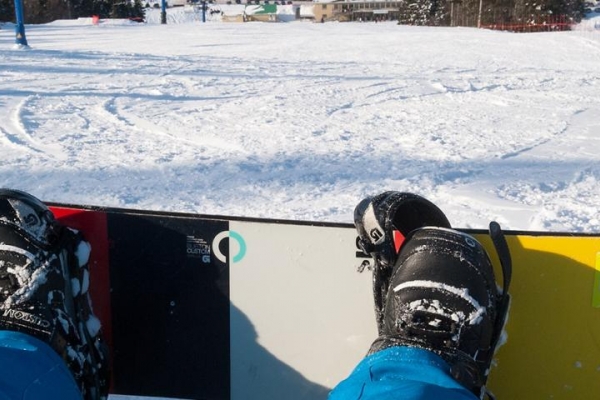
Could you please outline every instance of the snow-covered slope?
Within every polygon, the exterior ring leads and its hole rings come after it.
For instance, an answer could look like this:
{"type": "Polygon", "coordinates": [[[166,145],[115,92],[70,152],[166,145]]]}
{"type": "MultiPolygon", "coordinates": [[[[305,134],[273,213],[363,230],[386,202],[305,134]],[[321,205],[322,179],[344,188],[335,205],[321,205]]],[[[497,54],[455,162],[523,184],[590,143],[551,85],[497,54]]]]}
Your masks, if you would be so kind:
{"type": "Polygon", "coordinates": [[[600,231],[597,202],[600,195],[600,34],[591,21],[585,29],[569,32],[520,34],[463,28],[402,27],[392,23],[224,23],[189,20],[164,25],[104,22],[97,26],[80,19],[26,27],[30,50],[15,50],[13,28],[5,25],[0,32],[0,185],[26,190],[47,201],[264,217],[352,222],[353,207],[364,196],[389,189],[418,192],[440,205],[455,226],[481,228],[492,218],[510,229],[600,231]]]}

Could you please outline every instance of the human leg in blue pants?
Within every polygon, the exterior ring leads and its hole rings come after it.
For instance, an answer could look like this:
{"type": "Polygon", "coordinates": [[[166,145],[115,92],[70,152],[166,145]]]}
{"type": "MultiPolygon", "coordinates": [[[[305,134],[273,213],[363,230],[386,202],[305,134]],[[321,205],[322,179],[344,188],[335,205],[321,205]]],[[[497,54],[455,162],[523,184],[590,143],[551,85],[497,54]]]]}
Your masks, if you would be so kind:
{"type": "Polygon", "coordinates": [[[365,358],[355,369],[349,378],[339,383],[329,396],[329,400],[409,400],[413,399],[424,400],[477,400],[476,396],[455,380],[450,374],[450,367],[442,358],[430,351],[415,347],[397,346],[377,352],[365,358]]]}
{"type": "Polygon", "coordinates": [[[73,375],[66,365],[63,359],[47,344],[31,336],[19,332],[9,331],[0,331],[0,387],[0,400],[11,400],[15,399],[26,400],[54,399],[67,400],[81,400],[82,394],[74,379],[73,375]]]}
{"type": "Polygon", "coordinates": [[[27,193],[0,188],[0,399],[39,400],[106,399],[108,391],[108,366],[107,355],[101,336],[99,323],[92,312],[88,294],[89,281],[88,260],[90,248],[80,234],[60,224],[42,202],[27,193]]]}
{"type": "Polygon", "coordinates": [[[338,384],[330,394],[329,400],[475,400],[486,395],[485,385],[493,356],[506,318],[509,299],[507,290],[510,280],[510,256],[499,226],[493,222],[490,226],[490,234],[498,252],[504,274],[503,289],[498,288],[491,263],[485,250],[475,238],[452,229],[445,215],[432,203],[421,197],[410,193],[386,192],[364,200],[355,208],[355,222],[361,248],[374,258],[374,301],[379,336],[372,345],[366,358],[361,361],[348,378],[338,384]]]}

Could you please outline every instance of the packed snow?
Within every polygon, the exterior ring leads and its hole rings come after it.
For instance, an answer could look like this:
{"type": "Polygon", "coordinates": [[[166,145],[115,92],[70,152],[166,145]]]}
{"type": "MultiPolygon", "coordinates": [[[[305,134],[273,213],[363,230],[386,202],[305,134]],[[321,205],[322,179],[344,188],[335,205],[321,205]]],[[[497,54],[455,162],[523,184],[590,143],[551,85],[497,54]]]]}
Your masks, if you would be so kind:
{"type": "Polygon", "coordinates": [[[588,19],[576,31],[522,34],[475,29],[400,26],[394,23],[316,23],[304,21],[281,23],[228,23],[209,20],[204,24],[193,14],[168,9],[169,24],[161,25],[153,9],[146,24],[103,20],[98,26],[85,19],[25,26],[29,50],[16,47],[14,26],[5,23],[0,30],[0,186],[25,190],[46,201],[185,212],[314,221],[352,222],[354,207],[362,197],[386,190],[410,191],[423,195],[443,208],[454,227],[485,228],[490,220],[497,220],[505,229],[600,232],[600,23],[588,19]]]}

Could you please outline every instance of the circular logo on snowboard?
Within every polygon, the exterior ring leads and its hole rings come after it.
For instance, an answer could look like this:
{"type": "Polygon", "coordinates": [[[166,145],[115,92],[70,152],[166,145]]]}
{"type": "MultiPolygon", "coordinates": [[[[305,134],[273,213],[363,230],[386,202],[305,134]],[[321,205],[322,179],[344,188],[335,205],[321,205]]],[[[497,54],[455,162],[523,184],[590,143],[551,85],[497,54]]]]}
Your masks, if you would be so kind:
{"type": "MultiPolygon", "coordinates": [[[[246,244],[242,236],[238,233],[230,230],[231,231],[223,231],[217,234],[213,240],[212,244],[212,248],[215,256],[220,262],[227,263],[227,257],[221,251],[219,247],[222,240],[226,238],[230,238],[237,242],[237,253],[232,259],[233,262],[236,263],[242,260],[245,255],[246,251],[246,244]]],[[[233,253],[234,247],[230,247],[230,253],[233,253]]],[[[230,246],[232,246],[232,242],[230,239],[230,246]]]]}

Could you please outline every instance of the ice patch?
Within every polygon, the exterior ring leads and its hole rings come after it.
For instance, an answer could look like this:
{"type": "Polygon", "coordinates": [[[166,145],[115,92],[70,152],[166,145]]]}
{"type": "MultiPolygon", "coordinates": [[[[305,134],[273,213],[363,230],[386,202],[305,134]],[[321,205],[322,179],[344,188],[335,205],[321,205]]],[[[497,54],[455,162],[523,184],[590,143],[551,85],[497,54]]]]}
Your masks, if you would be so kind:
{"type": "Polygon", "coordinates": [[[61,309],[57,309],[57,315],[56,320],[60,323],[62,327],[64,332],[70,332],[69,328],[70,326],[69,320],[67,315],[61,309]]]}
{"type": "Polygon", "coordinates": [[[435,327],[439,327],[440,326],[442,321],[440,319],[437,319],[429,321],[428,325],[435,327]]]}
{"type": "Polygon", "coordinates": [[[66,350],[68,355],[69,360],[70,359],[75,360],[78,362],[80,366],[83,366],[85,362],[85,357],[83,353],[76,350],[71,346],[67,346],[66,350]]]}
{"type": "Polygon", "coordinates": [[[89,289],[90,280],[89,277],[89,272],[88,270],[84,270],[81,284],[82,284],[81,291],[81,293],[87,293],[89,289]]]}
{"type": "Polygon", "coordinates": [[[81,241],[79,244],[78,248],[76,250],[76,255],[78,259],[79,263],[79,267],[81,267],[87,264],[88,263],[91,251],[91,246],[89,243],[85,241],[81,241]]]}
{"type": "MultiPolygon", "coordinates": [[[[416,280],[403,283],[397,286],[393,289],[396,293],[404,289],[411,288],[418,288],[439,289],[437,290],[448,292],[460,297],[469,303],[475,310],[468,315],[467,322],[471,325],[475,325],[479,323],[486,312],[485,306],[483,307],[468,293],[468,289],[459,288],[439,282],[420,280],[416,280]]],[[[431,304],[437,300],[430,300],[431,304]]],[[[457,314],[455,317],[460,318],[457,314]]]]}
{"type": "Polygon", "coordinates": [[[71,278],[71,284],[73,297],[79,295],[81,288],[81,286],[79,280],[76,278],[71,278]]]}
{"type": "Polygon", "coordinates": [[[7,268],[7,272],[15,276],[20,288],[16,291],[4,301],[3,306],[8,308],[13,304],[17,304],[29,299],[39,286],[47,282],[48,265],[54,258],[54,256],[47,260],[45,260],[43,264],[38,267],[37,265],[39,262],[32,254],[22,249],[12,246],[1,244],[0,250],[4,250],[13,251],[17,253],[25,255],[29,260],[25,265],[19,266],[15,266],[7,268]]]}
{"type": "MultiPolygon", "coordinates": [[[[445,307],[443,307],[439,300],[431,299],[420,299],[412,302],[408,304],[408,308],[413,311],[424,311],[430,313],[439,315],[461,324],[466,320],[464,313],[459,311],[453,311],[445,307]]],[[[443,321],[439,319],[434,319],[428,322],[429,325],[435,327],[439,327],[443,321]]]]}
{"type": "Polygon", "coordinates": [[[86,326],[89,333],[92,337],[96,337],[101,328],[101,322],[95,315],[91,314],[86,322],[86,326]]]}

